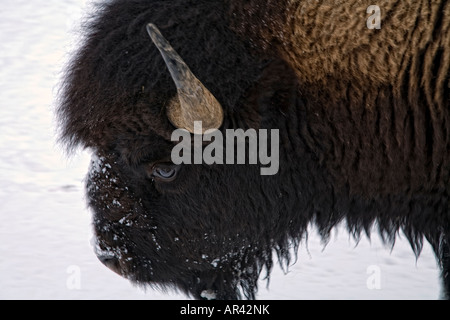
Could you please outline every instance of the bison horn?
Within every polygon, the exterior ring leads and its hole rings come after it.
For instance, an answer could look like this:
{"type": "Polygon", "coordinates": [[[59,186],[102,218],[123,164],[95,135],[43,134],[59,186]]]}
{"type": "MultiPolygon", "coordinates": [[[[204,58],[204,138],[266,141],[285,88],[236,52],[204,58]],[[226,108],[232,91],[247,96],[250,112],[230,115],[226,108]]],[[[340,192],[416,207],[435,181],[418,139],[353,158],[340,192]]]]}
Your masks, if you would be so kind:
{"type": "Polygon", "coordinates": [[[163,36],[157,27],[153,24],[147,24],[147,30],[152,40],[159,50],[169,70],[177,88],[178,96],[178,101],[170,105],[167,110],[167,115],[171,123],[176,127],[180,129],[185,129],[194,134],[194,121],[202,121],[202,125],[203,133],[208,130],[221,128],[224,116],[223,110],[220,104],[207,88],[196,78],[187,65],[163,36]]]}

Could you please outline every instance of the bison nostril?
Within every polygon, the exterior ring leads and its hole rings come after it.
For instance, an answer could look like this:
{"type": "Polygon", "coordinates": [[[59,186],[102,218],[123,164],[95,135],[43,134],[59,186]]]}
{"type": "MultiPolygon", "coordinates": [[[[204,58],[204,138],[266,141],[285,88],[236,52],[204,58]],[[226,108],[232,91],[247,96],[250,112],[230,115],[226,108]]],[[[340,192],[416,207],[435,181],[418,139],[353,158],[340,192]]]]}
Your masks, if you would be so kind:
{"type": "Polygon", "coordinates": [[[122,274],[120,267],[119,259],[113,256],[109,255],[99,255],[97,256],[101,263],[107,267],[111,270],[120,275],[122,274]]]}

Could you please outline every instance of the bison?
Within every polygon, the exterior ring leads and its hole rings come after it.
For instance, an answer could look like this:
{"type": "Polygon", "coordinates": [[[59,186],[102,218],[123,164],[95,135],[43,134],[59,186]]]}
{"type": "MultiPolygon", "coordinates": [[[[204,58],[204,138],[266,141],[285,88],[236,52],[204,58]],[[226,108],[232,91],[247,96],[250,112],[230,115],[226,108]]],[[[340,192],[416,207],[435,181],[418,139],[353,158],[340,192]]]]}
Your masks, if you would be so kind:
{"type": "MultiPolygon", "coordinates": [[[[444,294],[450,296],[450,81],[450,1],[377,0],[379,28],[371,28],[371,1],[239,0],[112,0],[98,5],[83,27],[84,41],[67,68],[57,111],[60,125],[60,139],[70,151],[80,147],[92,150],[93,160],[86,181],[88,203],[93,213],[97,255],[105,265],[138,285],[179,290],[195,298],[254,299],[261,273],[271,274],[275,255],[285,266],[293,262],[300,242],[306,237],[308,225],[315,224],[326,242],[333,227],[343,222],[355,239],[368,234],[376,227],[385,243],[393,245],[400,231],[405,234],[418,256],[426,239],[434,248],[442,274],[444,294]],[[193,121],[202,121],[205,129],[223,133],[229,129],[279,130],[279,172],[265,177],[259,173],[264,164],[174,164],[170,154],[178,142],[170,138],[177,128],[199,135],[193,128],[193,121]]],[[[203,142],[200,148],[208,148],[208,142],[203,142]]]]}

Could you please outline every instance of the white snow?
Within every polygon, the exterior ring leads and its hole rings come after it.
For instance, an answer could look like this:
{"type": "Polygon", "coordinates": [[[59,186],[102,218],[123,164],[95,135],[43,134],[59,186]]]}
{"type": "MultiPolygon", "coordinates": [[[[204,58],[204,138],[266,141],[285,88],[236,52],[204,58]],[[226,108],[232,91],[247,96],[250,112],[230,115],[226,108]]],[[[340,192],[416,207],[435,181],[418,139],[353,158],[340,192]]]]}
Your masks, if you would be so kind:
{"type": "Polygon", "coordinates": [[[214,291],[210,290],[206,290],[202,292],[201,295],[202,298],[208,300],[213,300],[217,299],[216,294],[214,291]]]}
{"type": "MultiPolygon", "coordinates": [[[[155,291],[149,288],[146,293],[110,271],[97,260],[91,240],[91,218],[85,204],[83,180],[89,168],[89,154],[82,152],[71,158],[66,157],[62,149],[55,142],[55,121],[53,110],[57,93],[56,88],[62,68],[72,48],[76,47],[77,36],[74,32],[79,26],[79,20],[89,3],[85,0],[2,0],[0,16],[0,212],[2,220],[0,227],[0,299],[186,299],[183,295],[155,291]]],[[[309,236],[308,246],[302,244],[299,254],[299,260],[286,274],[276,265],[270,279],[270,287],[266,290],[266,281],[260,281],[259,299],[438,299],[440,294],[439,273],[431,248],[427,244],[418,262],[405,239],[399,239],[393,250],[383,247],[379,238],[374,236],[371,243],[365,238],[357,245],[341,227],[324,250],[314,231],[309,236]]]]}

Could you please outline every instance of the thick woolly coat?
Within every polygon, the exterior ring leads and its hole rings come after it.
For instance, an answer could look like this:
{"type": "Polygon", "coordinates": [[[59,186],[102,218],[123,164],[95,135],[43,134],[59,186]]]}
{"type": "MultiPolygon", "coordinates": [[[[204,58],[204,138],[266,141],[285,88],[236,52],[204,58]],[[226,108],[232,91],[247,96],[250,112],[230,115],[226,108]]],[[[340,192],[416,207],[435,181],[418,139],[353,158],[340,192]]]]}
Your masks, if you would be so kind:
{"type": "Polygon", "coordinates": [[[204,290],[214,290],[218,298],[254,297],[260,272],[265,268],[270,273],[274,249],[284,263],[288,263],[311,223],[315,223],[325,240],[333,227],[345,220],[352,235],[368,234],[376,222],[383,239],[393,244],[400,229],[405,233],[416,253],[420,253],[424,236],[433,245],[444,269],[448,269],[450,229],[450,111],[449,107],[450,25],[450,1],[377,1],[381,11],[381,29],[368,29],[366,22],[370,15],[366,11],[371,1],[256,0],[252,1],[218,0],[113,0],[99,6],[85,26],[85,41],[69,66],[62,88],[59,114],[62,141],[71,149],[80,146],[92,149],[96,156],[87,179],[89,205],[93,210],[99,252],[112,257],[117,272],[137,283],[173,287],[199,298],[204,290]],[[184,166],[173,184],[152,181],[148,174],[148,165],[169,157],[174,144],[169,140],[174,128],[166,117],[165,108],[176,95],[176,89],[160,54],[147,35],[145,27],[147,23],[155,24],[206,87],[212,92],[225,109],[225,120],[221,130],[231,128],[280,129],[280,173],[272,177],[260,177],[258,166],[206,165],[184,166]]]}

